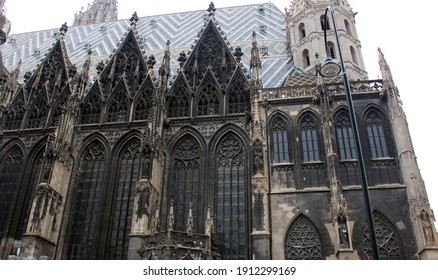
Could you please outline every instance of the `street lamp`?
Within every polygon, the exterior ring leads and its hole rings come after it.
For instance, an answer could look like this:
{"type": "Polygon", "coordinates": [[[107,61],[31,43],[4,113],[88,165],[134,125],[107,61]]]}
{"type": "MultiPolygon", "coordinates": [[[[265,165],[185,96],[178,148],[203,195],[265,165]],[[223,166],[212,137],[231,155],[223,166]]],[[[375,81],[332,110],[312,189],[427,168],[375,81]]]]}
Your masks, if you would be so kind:
{"type": "Polygon", "coordinates": [[[337,28],[333,10],[330,6],[326,8],[325,14],[324,31],[325,46],[327,55],[327,59],[321,64],[319,72],[324,77],[334,77],[342,73],[343,80],[346,93],[346,97],[348,105],[349,113],[357,151],[358,162],[361,176],[364,201],[371,241],[374,259],[379,260],[378,247],[375,232],[374,224],[367,179],[361,144],[355,111],[351,93],[350,85],[345,68],[344,61],[341,50],[337,28]],[[330,12],[333,23],[333,27],[336,39],[340,61],[340,65],[333,59],[331,57],[328,46],[327,38],[328,12],[330,12]]]}

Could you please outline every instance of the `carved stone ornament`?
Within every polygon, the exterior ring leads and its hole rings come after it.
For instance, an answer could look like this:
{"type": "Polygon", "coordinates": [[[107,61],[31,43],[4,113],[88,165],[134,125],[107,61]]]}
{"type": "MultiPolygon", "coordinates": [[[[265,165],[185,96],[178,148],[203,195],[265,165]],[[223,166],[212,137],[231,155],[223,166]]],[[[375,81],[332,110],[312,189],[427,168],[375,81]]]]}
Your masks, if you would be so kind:
{"type": "Polygon", "coordinates": [[[29,229],[30,232],[35,233],[41,233],[42,225],[46,218],[51,219],[51,230],[53,231],[57,230],[58,225],[57,221],[57,217],[59,213],[59,209],[63,201],[63,197],[47,184],[43,183],[38,185],[34,199],[33,204],[33,212],[29,229]],[[46,215],[49,214],[49,216],[46,215]]]}

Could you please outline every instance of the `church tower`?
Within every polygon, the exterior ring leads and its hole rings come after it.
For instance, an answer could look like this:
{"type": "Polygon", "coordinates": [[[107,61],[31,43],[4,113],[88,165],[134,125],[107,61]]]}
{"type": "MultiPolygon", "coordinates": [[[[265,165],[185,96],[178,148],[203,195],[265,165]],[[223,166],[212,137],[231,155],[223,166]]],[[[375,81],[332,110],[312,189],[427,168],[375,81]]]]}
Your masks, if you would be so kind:
{"type": "MultiPolygon", "coordinates": [[[[343,54],[348,75],[353,80],[361,79],[362,80],[367,78],[367,74],[362,56],[361,45],[356,28],[355,15],[347,0],[293,0],[289,10],[286,9],[287,35],[287,39],[291,48],[291,54],[293,58],[295,66],[307,72],[312,72],[317,61],[316,54],[318,53],[323,60],[326,56],[325,51],[324,33],[325,23],[325,9],[330,4],[337,15],[335,20],[339,35],[341,47],[343,54]]],[[[329,17],[327,29],[328,51],[331,57],[339,60],[338,53],[332,19],[329,17]]]]}
{"type": "Polygon", "coordinates": [[[78,13],[76,13],[74,17],[73,26],[77,26],[107,22],[119,20],[118,19],[117,0],[96,0],[90,5],[89,3],[85,12],[83,12],[83,6],[78,13]]]}

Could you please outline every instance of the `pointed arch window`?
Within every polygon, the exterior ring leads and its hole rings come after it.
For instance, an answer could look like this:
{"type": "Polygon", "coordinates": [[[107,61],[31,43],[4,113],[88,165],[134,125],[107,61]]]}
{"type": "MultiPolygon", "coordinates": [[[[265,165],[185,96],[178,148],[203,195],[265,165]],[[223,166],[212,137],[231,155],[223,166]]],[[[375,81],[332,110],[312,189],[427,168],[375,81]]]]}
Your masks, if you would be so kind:
{"type": "Polygon", "coordinates": [[[349,115],[344,111],[337,116],[335,124],[336,128],[336,133],[338,145],[338,152],[340,160],[349,160],[357,158],[354,136],[350,119],[349,115]]]}
{"type": "Polygon", "coordinates": [[[21,124],[25,114],[24,103],[22,100],[18,100],[18,101],[13,103],[12,107],[6,112],[5,117],[5,128],[9,130],[13,130],[21,128],[21,124]]]}
{"type": "Polygon", "coordinates": [[[249,233],[247,217],[247,208],[248,190],[247,181],[245,175],[245,155],[242,144],[234,135],[227,135],[219,145],[216,151],[217,185],[217,190],[215,202],[216,206],[217,226],[217,244],[221,255],[223,259],[248,259],[248,241],[247,237],[249,233]]]}
{"type": "Polygon", "coordinates": [[[66,238],[66,244],[67,250],[66,255],[66,259],[94,259],[97,257],[98,239],[98,228],[100,220],[99,215],[102,205],[102,196],[106,166],[106,158],[105,149],[102,143],[98,140],[94,140],[85,147],[80,157],[80,164],[77,175],[77,181],[74,189],[70,214],[69,229],[66,238]]]}
{"type": "Polygon", "coordinates": [[[298,28],[299,32],[299,36],[300,40],[305,38],[306,36],[306,32],[304,23],[300,23],[299,27],[298,28]]]}
{"type": "Polygon", "coordinates": [[[389,157],[388,147],[384,130],[384,120],[380,113],[374,110],[367,113],[365,121],[366,121],[367,135],[372,158],[382,158],[389,157]]]}
{"type": "Polygon", "coordinates": [[[108,111],[108,117],[107,122],[124,122],[128,121],[128,109],[129,107],[128,102],[128,98],[126,94],[123,89],[119,86],[117,88],[112,100],[111,101],[108,111]]]}
{"type": "Polygon", "coordinates": [[[328,30],[332,29],[330,27],[330,21],[327,21],[326,23],[325,19],[325,15],[322,15],[320,18],[321,27],[324,32],[324,30],[328,30]]]}
{"type": "Polygon", "coordinates": [[[285,259],[290,260],[319,260],[323,259],[323,254],[322,243],[321,238],[316,227],[306,216],[300,215],[295,220],[291,225],[288,231],[286,236],[285,247],[285,259]]]}
{"type": "Polygon", "coordinates": [[[202,204],[202,196],[200,182],[200,148],[194,138],[186,135],[177,145],[173,157],[173,176],[171,198],[174,202],[175,224],[175,229],[178,231],[186,231],[186,223],[189,213],[190,206],[192,207],[193,221],[193,232],[197,233],[201,233],[202,229],[201,215],[200,211],[203,209],[202,204]]]}
{"type": "Polygon", "coordinates": [[[309,67],[311,65],[309,51],[306,49],[305,49],[302,54],[302,58],[304,67],[305,68],[309,67]]]}
{"type": "Polygon", "coordinates": [[[31,110],[31,114],[28,121],[28,128],[44,128],[47,117],[49,106],[46,98],[44,92],[42,92],[37,98],[31,110]]]}
{"type": "Polygon", "coordinates": [[[153,93],[154,89],[152,83],[149,78],[145,81],[145,85],[142,88],[139,93],[140,94],[138,99],[137,99],[134,116],[134,120],[148,120],[150,116],[152,108],[153,97],[153,93]]]}
{"type": "Polygon", "coordinates": [[[331,58],[336,59],[336,51],[334,43],[329,41],[328,44],[328,48],[329,54],[331,58]]]}
{"type": "Polygon", "coordinates": [[[211,73],[206,76],[198,92],[199,98],[197,107],[199,116],[218,115],[220,112],[220,106],[219,93],[215,82],[213,77],[211,73]]]}
{"type": "Polygon", "coordinates": [[[80,123],[83,124],[95,124],[100,122],[100,117],[101,113],[102,103],[101,99],[97,91],[94,91],[89,94],[83,104],[81,104],[81,108],[80,123]]]}
{"type": "Polygon", "coordinates": [[[320,160],[319,150],[318,137],[318,128],[315,120],[312,116],[308,115],[301,120],[301,136],[302,148],[303,162],[307,162],[318,161],[320,160]]]}
{"type": "Polygon", "coordinates": [[[131,231],[133,209],[135,190],[136,184],[139,178],[140,166],[140,141],[136,138],[129,141],[122,150],[119,156],[117,168],[117,172],[115,182],[115,193],[114,191],[111,219],[111,237],[108,255],[108,258],[114,260],[127,259],[128,256],[129,235],[131,231]]]}
{"type": "Polygon", "coordinates": [[[251,108],[250,103],[250,94],[248,89],[245,83],[245,78],[242,74],[235,76],[235,77],[229,88],[228,93],[228,112],[231,114],[250,112],[251,108]]]}
{"type": "Polygon", "coordinates": [[[358,63],[356,52],[353,46],[350,46],[350,51],[352,58],[352,59],[355,64],[359,64],[358,63]]]}
{"type": "MultiPolygon", "coordinates": [[[[399,235],[395,228],[392,224],[384,215],[377,211],[373,211],[373,217],[378,248],[379,254],[379,258],[383,260],[399,260],[405,258],[403,250],[403,246],[399,235]]],[[[363,257],[368,256],[368,258],[372,258],[373,254],[370,235],[368,228],[368,223],[364,223],[363,228],[363,257]]]]}
{"type": "Polygon", "coordinates": [[[172,88],[171,93],[167,99],[168,118],[172,118],[189,117],[190,115],[190,97],[189,92],[186,86],[184,85],[183,78],[179,78],[172,88]]]}
{"type": "Polygon", "coordinates": [[[12,206],[20,183],[21,173],[22,173],[24,156],[22,149],[17,145],[13,145],[7,152],[3,157],[0,162],[0,240],[6,236],[4,234],[6,230],[8,218],[12,210],[12,206]]]}
{"type": "Polygon", "coordinates": [[[66,105],[68,99],[66,95],[62,95],[57,102],[55,107],[52,110],[54,109],[54,111],[50,121],[50,126],[53,126],[51,127],[58,125],[61,120],[61,119],[65,105],[66,105]]]}
{"type": "Polygon", "coordinates": [[[290,161],[289,156],[289,145],[287,128],[287,124],[285,120],[281,117],[277,116],[272,123],[272,137],[273,153],[273,157],[274,163],[285,163],[290,161]]]}
{"type": "Polygon", "coordinates": [[[347,34],[352,35],[352,33],[349,21],[346,19],[345,18],[344,22],[347,34]]]}

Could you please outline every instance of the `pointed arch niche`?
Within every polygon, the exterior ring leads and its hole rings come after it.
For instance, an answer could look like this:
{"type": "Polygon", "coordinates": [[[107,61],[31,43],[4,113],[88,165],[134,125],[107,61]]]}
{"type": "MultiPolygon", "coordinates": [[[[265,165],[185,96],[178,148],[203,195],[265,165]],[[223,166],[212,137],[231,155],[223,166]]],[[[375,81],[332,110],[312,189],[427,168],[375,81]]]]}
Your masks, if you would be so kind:
{"type": "MultiPolygon", "coordinates": [[[[378,248],[379,254],[379,258],[382,260],[398,260],[405,259],[402,242],[399,234],[394,226],[389,219],[384,216],[380,211],[374,210],[373,213],[373,217],[378,248]]],[[[368,223],[365,221],[362,226],[362,247],[361,258],[364,259],[366,255],[370,258],[374,257],[373,256],[370,235],[368,228],[368,223]]]]}
{"type": "Polygon", "coordinates": [[[324,259],[322,239],[320,234],[313,222],[309,218],[302,214],[299,214],[292,223],[289,228],[286,235],[285,244],[285,260],[320,260],[324,259]]]}

